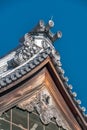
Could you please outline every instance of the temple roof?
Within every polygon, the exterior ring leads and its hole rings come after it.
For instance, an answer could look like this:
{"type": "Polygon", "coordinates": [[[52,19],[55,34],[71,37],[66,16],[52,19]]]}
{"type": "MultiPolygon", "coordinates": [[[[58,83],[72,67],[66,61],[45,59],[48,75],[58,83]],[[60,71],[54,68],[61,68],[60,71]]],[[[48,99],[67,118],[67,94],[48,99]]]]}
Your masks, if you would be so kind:
{"type": "Polygon", "coordinates": [[[46,24],[45,26],[44,21],[40,20],[36,27],[29,32],[24,35],[20,40],[20,45],[15,50],[11,52],[7,55],[6,56],[1,58],[0,61],[0,94],[10,88],[8,86],[13,82],[21,78],[25,75],[30,72],[36,67],[44,61],[48,57],[50,57],[51,60],[56,70],[56,71],[60,77],[63,84],[65,88],[69,94],[76,107],[79,111],[85,120],[87,121],[87,116],[85,112],[85,108],[80,106],[81,102],[80,100],[76,98],[77,94],[76,93],[72,91],[72,85],[69,85],[68,82],[68,78],[64,76],[64,71],[61,66],[62,66],[61,62],[60,61],[60,56],[59,54],[54,47],[53,44],[55,41],[56,40],[62,37],[62,33],[60,31],[55,34],[52,33],[50,29],[54,26],[54,22],[51,20],[49,20],[48,24],[46,24]]]}

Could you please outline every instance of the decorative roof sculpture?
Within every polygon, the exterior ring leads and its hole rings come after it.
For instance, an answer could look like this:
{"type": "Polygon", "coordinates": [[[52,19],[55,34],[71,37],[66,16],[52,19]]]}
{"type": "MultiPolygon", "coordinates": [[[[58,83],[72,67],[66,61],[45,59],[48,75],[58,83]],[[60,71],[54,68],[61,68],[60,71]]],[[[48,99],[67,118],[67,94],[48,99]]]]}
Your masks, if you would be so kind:
{"type": "MultiPolygon", "coordinates": [[[[11,78],[11,80],[9,76],[11,76],[10,74],[13,74],[14,76],[13,72],[19,73],[15,71],[20,70],[21,68],[20,73],[24,72],[23,71],[21,67],[23,67],[23,66],[36,58],[37,59],[38,57],[41,61],[40,57],[42,56],[40,56],[43,52],[47,51],[47,53],[50,53],[50,51],[55,58],[55,63],[57,59],[58,63],[56,64],[60,64],[61,67],[60,59],[60,55],[58,54],[57,53],[53,45],[52,44],[55,40],[60,38],[62,37],[62,33],[60,31],[55,34],[54,34],[50,31],[50,27],[51,29],[54,25],[54,22],[51,20],[49,20],[48,24],[45,26],[43,21],[41,20],[40,20],[37,26],[30,32],[25,34],[23,38],[20,39],[20,43],[21,43],[19,47],[12,52],[1,59],[0,60],[0,84],[1,88],[5,86],[6,86],[6,82],[9,82],[10,83],[13,76],[11,78]]],[[[30,65],[33,67],[32,62],[30,65]]],[[[19,75],[22,76],[21,74],[19,75]]]]}
{"type": "MultiPolygon", "coordinates": [[[[66,92],[69,97],[70,103],[72,103],[75,108],[76,112],[78,109],[78,114],[83,121],[83,122],[87,122],[87,116],[85,113],[85,108],[80,106],[81,102],[80,100],[76,99],[77,94],[74,92],[72,92],[72,85],[68,85],[68,78],[64,76],[64,71],[61,66],[62,66],[61,62],[60,61],[60,56],[59,54],[54,47],[53,44],[56,40],[61,38],[62,37],[62,33],[60,31],[55,34],[52,33],[50,29],[54,26],[54,22],[51,20],[49,20],[48,24],[45,25],[44,21],[40,20],[36,27],[29,32],[24,35],[25,36],[20,39],[20,46],[10,53],[4,57],[0,59],[0,96],[2,97],[4,93],[12,87],[12,83],[16,82],[17,80],[19,83],[19,79],[23,79],[21,78],[31,72],[34,68],[41,64],[49,56],[54,66],[57,73],[58,74],[66,92]]],[[[86,125],[87,127],[87,123],[85,123],[86,125]]],[[[76,120],[79,120],[79,116],[78,119],[76,120]]],[[[67,98],[66,100],[68,100],[67,98]]],[[[71,106],[72,108],[72,105],[71,106]]]]}

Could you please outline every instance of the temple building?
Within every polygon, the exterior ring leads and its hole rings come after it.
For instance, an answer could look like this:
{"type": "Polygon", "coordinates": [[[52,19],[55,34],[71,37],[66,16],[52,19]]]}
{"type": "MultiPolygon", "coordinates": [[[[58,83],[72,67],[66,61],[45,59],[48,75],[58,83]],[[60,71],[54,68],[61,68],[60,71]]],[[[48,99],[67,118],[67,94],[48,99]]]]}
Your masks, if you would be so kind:
{"type": "Polygon", "coordinates": [[[55,34],[51,32],[51,28],[54,26],[54,22],[50,19],[46,25],[45,25],[44,21],[40,20],[36,27],[34,28],[29,32],[24,35],[20,40],[20,45],[15,49],[0,59],[0,130],[87,130],[87,116],[84,107],[81,107],[81,101],[76,97],[76,93],[72,91],[72,85],[68,85],[68,78],[64,76],[64,71],[61,66],[62,66],[61,62],[60,61],[60,56],[53,45],[54,42],[62,37],[62,33],[59,31],[55,34]]]}

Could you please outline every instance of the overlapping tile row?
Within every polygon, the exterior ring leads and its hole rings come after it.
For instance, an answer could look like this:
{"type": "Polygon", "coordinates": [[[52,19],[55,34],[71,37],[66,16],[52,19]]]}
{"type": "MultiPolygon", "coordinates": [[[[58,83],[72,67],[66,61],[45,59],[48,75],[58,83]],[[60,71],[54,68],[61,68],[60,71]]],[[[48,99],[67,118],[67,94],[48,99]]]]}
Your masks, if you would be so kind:
{"type": "Polygon", "coordinates": [[[1,78],[0,81],[0,89],[4,88],[5,87],[11,83],[17,80],[23,76],[28,73],[38,65],[44,60],[46,59],[50,52],[50,49],[48,48],[45,50],[32,60],[27,63],[24,65],[15,70],[11,73],[7,75],[6,76],[6,77],[1,78]]]}
{"type": "Polygon", "coordinates": [[[68,84],[69,79],[67,78],[69,77],[64,76],[65,71],[63,70],[62,65],[60,61],[60,59],[59,55],[60,54],[56,53],[55,54],[51,56],[51,58],[55,66],[55,68],[59,75],[64,85],[67,90],[67,91],[71,97],[77,107],[85,119],[87,120],[87,112],[85,107],[81,106],[81,99],[80,101],[77,97],[77,93],[75,92],[73,92],[72,88],[73,90],[73,86],[70,84],[68,84]],[[54,57],[59,57],[58,59],[54,57]]]}

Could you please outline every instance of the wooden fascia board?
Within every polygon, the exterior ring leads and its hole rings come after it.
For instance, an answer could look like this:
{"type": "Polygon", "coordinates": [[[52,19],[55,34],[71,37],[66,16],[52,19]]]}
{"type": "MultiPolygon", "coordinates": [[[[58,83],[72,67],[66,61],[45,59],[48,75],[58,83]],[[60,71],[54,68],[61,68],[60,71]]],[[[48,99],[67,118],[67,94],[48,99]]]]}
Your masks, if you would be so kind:
{"type": "Polygon", "coordinates": [[[78,109],[70,95],[66,89],[63,83],[63,82],[55,69],[55,68],[50,58],[48,65],[47,63],[47,66],[48,70],[50,73],[53,79],[53,80],[55,83],[58,89],[65,100],[65,101],[70,109],[74,116],[77,120],[82,126],[84,129],[82,130],[87,130],[87,122],[86,121],[78,109]]]}
{"type": "MultiPolygon", "coordinates": [[[[64,98],[62,96],[59,90],[56,86],[51,76],[50,75],[49,71],[47,69],[46,74],[45,78],[46,76],[45,80],[47,80],[45,82],[46,86],[48,89],[55,102],[58,109],[60,109],[61,113],[62,113],[63,117],[65,117],[66,120],[69,124],[72,129],[73,130],[82,130],[80,125],[79,124],[70,110],[66,103],[64,98]]],[[[59,85],[58,87],[60,87],[59,85]]]]}

